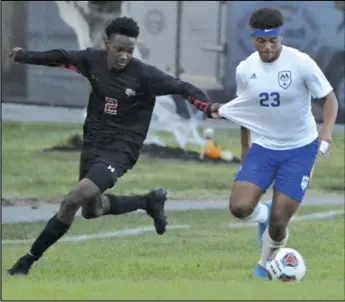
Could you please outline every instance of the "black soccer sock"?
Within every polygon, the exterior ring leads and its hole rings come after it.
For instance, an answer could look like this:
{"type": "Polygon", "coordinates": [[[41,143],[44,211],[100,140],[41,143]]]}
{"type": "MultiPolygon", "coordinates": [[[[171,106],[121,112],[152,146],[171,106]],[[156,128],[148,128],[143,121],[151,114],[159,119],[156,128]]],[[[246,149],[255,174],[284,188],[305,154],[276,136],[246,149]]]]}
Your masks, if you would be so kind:
{"type": "Polygon", "coordinates": [[[105,195],[108,199],[110,204],[110,214],[114,215],[118,215],[126,213],[135,211],[139,209],[146,209],[147,207],[148,200],[147,196],[143,195],[144,196],[119,196],[111,194],[107,194],[105,195]]]}
{"type": "Polygon", "coordinates": [[[37,260],[41,257],[46,250],[63,236],[68,230],[70,226],[63,223],[57,218],[57,215],[54,215],[48,222],[43,230],[33,244],[29,253],[37,260]]]}

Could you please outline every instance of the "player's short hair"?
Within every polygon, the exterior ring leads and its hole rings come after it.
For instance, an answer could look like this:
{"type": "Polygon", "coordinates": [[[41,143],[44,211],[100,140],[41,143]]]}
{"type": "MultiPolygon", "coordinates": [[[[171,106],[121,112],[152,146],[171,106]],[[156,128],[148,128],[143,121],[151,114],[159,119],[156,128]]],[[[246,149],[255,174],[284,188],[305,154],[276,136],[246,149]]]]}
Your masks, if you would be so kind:
{"type": "Polygon", "coordinates": [[[126,36],[136,38],[139,36],[140,29],[137,23],[134,19],[127,17],[119,17],[114,20],[107,26],[105,31],[108,38],[112,35],[117,34],[126,36]]]}
{"type": "Polygon", "coordinates": [[[249,23],[251,28],[260,29],[270,29],[279,27],[283,25],[284,23],[284,18],[282,13],[278,9],[272,8],[262,8],[253,12],[250,18],[250,19],[249,23]]]}

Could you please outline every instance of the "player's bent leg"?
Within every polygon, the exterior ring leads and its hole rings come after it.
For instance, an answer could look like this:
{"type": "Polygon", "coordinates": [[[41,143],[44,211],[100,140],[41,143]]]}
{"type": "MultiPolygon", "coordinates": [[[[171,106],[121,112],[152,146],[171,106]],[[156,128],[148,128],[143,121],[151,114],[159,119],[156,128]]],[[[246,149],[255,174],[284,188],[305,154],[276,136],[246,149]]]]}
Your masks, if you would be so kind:
{"type": "Polygon", "coordinates": [[[91,200],[88,202],[82,205],[82,217],[86,219],[93,219],[104,215],[104,213],[107,209],[104,207],[109,203],[107,202],[103,202],[103,196],[99,196],[93,200],[91,200]]]}
{"type": "Polygon", "coordinates": [[[156,231],[160,235],[166,231],[167,221],[167,217],[165,214],[164,207],[166,200],[167,192],[162,188],[158,188],[144,195],[123,196],[111,194],[106,194],[92,203],[90,203],[82,208],[82,214],[84,218],[89,219],[95,218],[106,215],[119,215],[139,210],[145,210],[149,216],[153,219],[156,231]],[[94,206],[95,203],[101,203],[103,206],[94,206]]]}
{"type": "Polygon", "coordinates": [[[18,260],[8,272],[9,275],[27,275],[34,262],[39,260],[47,249],[60,239],[69,229],[79,208],[88,200],[96,198],[100,193],[98,187],[88,179],[82,179],[74,190],[63,199],[58,213],[50,219],[43,230],[32,245],[30,250],[27,254],[20,258],[18,260]]]}
{"type": "Polygon", "coordinates": [[[318,150],[318,142],[316,140],[309,145],[291,150],[286,153],[285,158],[278,170],[274,190],[274,194],[269,226],[263,237],[263,242],[261,258],[253,276],[260,277],[264,277],[265,268],[268,256],[275,249],[286,246],[288,239],[288,233],[287,226],[292,216],[296,211],[300,203],[303,199],[306,191],[309,185],[311,175],[315,162],[318,150]]]}
{"type": "Polygon", "coordinates": [[[262,247],[262,238],[264,233],[268,227],[269,225],[269,219],[271,211],[272,204],[272,200],[269,200],[263,203],[259,203],[263,206],[266,207],[267,217],[265,221],[261,222],[259,221],[258,225],[257,234],[257,241],[260,248],[262,247]]]}
{"type": "Polygon", "coordinates": [[[265,269],[268,257],[275,250],[284,247],[287,245],[289,235],[287,227],[291,218],[298,208],[300,203],[299,201],[295,200],[288,196],[282,193],[275,190],[274,193],[271,212],[270,217],[269,227],[265,232],[263,236],[263,243],[260,261],[254,271],[254,276],[264,278],[268,277],[265,269]]]}
{"type": "Polygon", "coordinates": [[[271,239],[275,242],[282,242],[286,238],[287,228],[291,218],[297,210],[300,204],[300,202],[282,193],[275,190],[274,192],[269,224],[268,233],[271,239]]]}
{"type": "Polygon", "coordinates": [[[248,222],[258,222],[258,240],[260,246],[262,235],[268,225],[271,201],[263,204],[258,201],[273,181],[275,176],[275,154],[272,154],[272,151],[254,143],[246,156],[235,181],[230,199],[230,212],[236,217],[248,222]]]}
{"type": "MultiPolygon", "coordinates": [[[[167,221],[164,209],[167,193],[163,188],[159,188],[144,195],[122,196],[111,194],[105,194],[82,205],[82,216],[87,219],[95,218],[106,215],[119,215],[139,210],[145,210],[147,213],[154,221],[156,232],[161,235],[166,231],[167,221]]],[[[90,179],[99,187],[100,191],[103,191],[114,186],[118,178],[122,176],[127,171],[120,166],[113,164],[109,170],[109,164],[101,163],[101,162],[92,166],[85,177],[90,179]]]]}
{"type": "Polygon", "coordinates": [[[230,211],[232,215],[246,222],[254,222],[258,223],[258,229],[257,240],[260,247],[262,243],[262,236],[269,223],[269,215],[271,203],[270,201],[263,204],[259,201],[263,193],[262,189],[256,185],[248,182],[236,181],[233,187],[232,192],[230,199],[230,211]]]}
{"type": "Polygon", "coordinates": [[[254,222],[258,223],[258,229],[257,240],[260,248],[262,244],[262,236],[264,232],[268,226],[269,222],[269,218],[272,201],[268,201],[264,203],[259,202],[260,199],[264,191],[256,185],[251,183],[238,181],[234,184],[230,200],[230,211],[232,215],[246,222],[254,222]]]}
{"type": "MultiPolygon", "coordinates": [[[[102,161],[98,161],[89,166],[87,171],[83,177],[91,181],[98,187],[100,192],[102,193],[111,188],[115,185],[119,177],[120,177],[127,171],[120,166],[112,164],[108,164],[102,161]]],[[[82,204],[82,216],[86,219],[90,219],[99,217],[109,213],[110,207],[108,199],[105,197],[100,195],[95,198],[87,202],[82,204]]]]}
{"type": "Polygon", "coordinates": [[[280,162],[277,172],[271,211],[269,222],[269,228],[265,230],[262,239],[262,250],[260,260],[254,271],[254,277],[263,278],[268,278],[265,267],[269,256],[273,250],[286,246],[288,239],[288,233],[287,226],[293,214],[297,210],[299,203],[303,198],[307,187],[309,183],[310,174],[314,165],[317,153],[317,142],[313,142],[307,146],[277,153],[276,156],[280,162]]]}
{"type": "Polygon", "coordinates": [[[114,215],[118,215],[138,210],[138,209],[145,210],[148,215],[153,219],[154,224],[157,234],[161,235],[166,232],[166,227],[168,223],[164,208],[167,198],[167,194],[166,190],[162,188],[158,188],[144,195],[122,196],[108,194],[105,196],[108,200],[110,204],[110,210],[109,214],[114,215]]]}
{"type": "Polygon", "coordinates": [[[63,223],[67,225],[71,225],[74,219],[76,213],[83,205],[88,203],[92,200],[98,199],[101,193],[102,193],[98,186],[90,179],[84,178],[79,182],[77,186],[63,201],[60,206],[59,212],[56,215],[59,220],[63,223]]]}
{"type": "Polygon", "coordinates": [[[249,221],[258,220],[263,221],[267,219],[267,218],[261,210],[260,212],[261,206],[257,207],[258,202],[262,196],[263,192],[261,188],[255,184],[245,181],[235,181],[233,186],[232,191],[229,202],[229,209],[232,215],[240,219],[249,221]]]}

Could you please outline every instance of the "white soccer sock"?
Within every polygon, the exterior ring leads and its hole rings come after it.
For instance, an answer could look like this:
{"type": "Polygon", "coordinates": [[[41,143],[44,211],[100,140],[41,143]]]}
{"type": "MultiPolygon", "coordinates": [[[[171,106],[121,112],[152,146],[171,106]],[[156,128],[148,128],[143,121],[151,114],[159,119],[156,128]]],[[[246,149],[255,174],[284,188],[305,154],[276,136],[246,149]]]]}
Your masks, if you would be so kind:
{"type": "Polygon", "coordinates": [[[253,211],[250,215],[243,219],[243,221],[249,222],[253,222],[262,223],[266,221],[268,217],[268,213],[269,214],[267,206],[259,202],[258,203],[256,207],[255,207],[253,211]]]}
{"type": "Polygon", "coordinates": [[[267,228],[264,233],[262,239],[262,248],[261,257],[259,263],[261,266],[265,268],[270,253],[279,248],[285,247],[287,245],[289,234],[288,229],[286,229],[286,235],[284,239],[282,241],[278,242],[272,240],[269,234],[268,228],[267,228]]]}

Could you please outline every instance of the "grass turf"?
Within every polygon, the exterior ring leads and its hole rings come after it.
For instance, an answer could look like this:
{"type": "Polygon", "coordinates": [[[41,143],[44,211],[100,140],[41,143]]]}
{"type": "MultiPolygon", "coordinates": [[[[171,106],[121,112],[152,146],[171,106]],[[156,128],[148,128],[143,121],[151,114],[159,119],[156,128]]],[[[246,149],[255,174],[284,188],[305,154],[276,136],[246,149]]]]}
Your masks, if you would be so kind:
{"type": "MultiPolygon", "coordinates": [[[[204,299],[223,300],[269,299],[282,300],[331,300],[344,298],[344,214],[330,219],[291,222],[289,247],[296,248],[305,257],[307,265],[306,279],[299,284],[253,280],[251,274],[260,254],[256,241],[256,228],[231,228],[230,224],[237,222],[224,210],[197,211],[169,212],[169,225],[190,225],[188,229],[171,229],[162,237],[151,232],[135,236],[108,238],[77,242],[59,243],[50,249],[47,253],[33,268],[29,276],[4,279],[2,285],[2,299],[28,300],[99,299],[120,300],[150,299],[173,300],[204,299]]],[[[77,219],[68,235],[99,233],[151,225],[151,219],[144,214],[133,213],[116,217],[110,216],[94,220],[77,219]]],[[[24,223],[15,225],[3,225],[3,240],[35,238],[45,223],[24,223]]],[[[17,258],[28,250],[30,244],[3,244],[2,262],[3,270],[10,267],[17,258]]],[[[320,212],[343,209],[343,207],[301,207],[298,212],[298,216],[320,212]]]]}
{"type": "MultiPolygon", "coordinates": [[[[75,133],[80,133],[82,127],[74,125],[65,125],[46,123],[2,123],[2,191],[4,197],[35,197],[46,198],[62,196],[71,190],[77,182],[79,159],[79,152],[67,153],[52,152],[46,153],[41,151],[65,140],[75,133]]],[[[172,160],[154,160],[141,156],[136,166],[119,181],[114,189],[119,194],[133,194],[144,193],[155,187],[162,186],[168,190],[170,198],[182,199],[191,198],[215,199],[228,197],[235,174],[239,167],[239,164],[220,165],[202,164],[172,160]]],[[[336,191],[340,192],[344,190],[344,135],[335,133],[332,151],[332,156],[328,158],[319,157],[317,163],[310,188],[325,191],[336,191]]],[[[216,140],[218,144],[232,151],[236,156],[240,157],[239,129],[216,130],[216,140]]],[[[167,140],[172,141],[168,136],[167,140]]]]}

